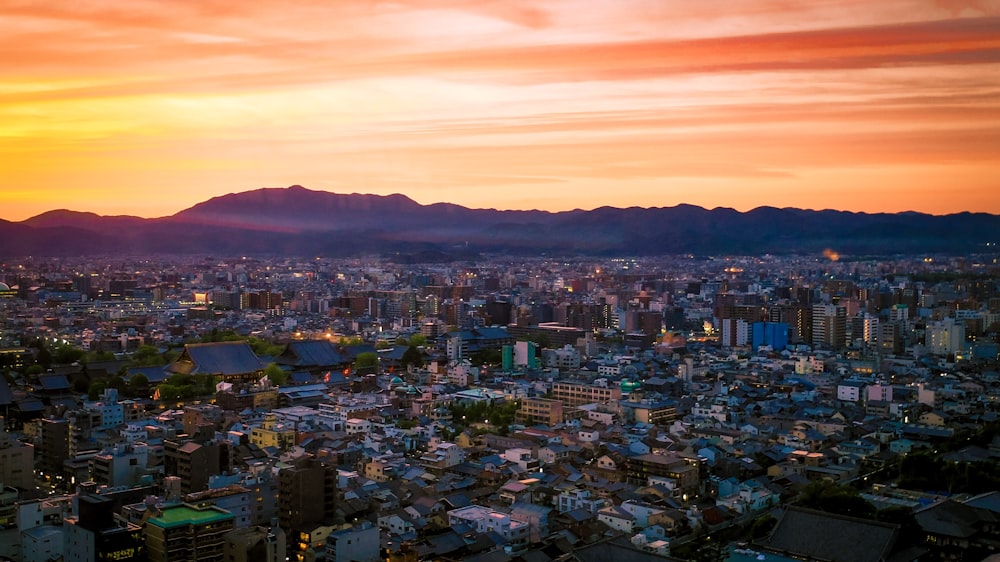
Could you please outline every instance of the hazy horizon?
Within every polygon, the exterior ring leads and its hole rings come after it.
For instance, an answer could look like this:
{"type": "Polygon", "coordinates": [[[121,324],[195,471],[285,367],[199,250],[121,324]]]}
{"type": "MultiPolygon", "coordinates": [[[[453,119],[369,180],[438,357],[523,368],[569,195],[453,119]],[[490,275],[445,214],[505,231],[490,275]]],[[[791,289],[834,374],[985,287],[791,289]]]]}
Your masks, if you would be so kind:
{"type": "MultiPolygon", "coordinates": [[[[448,201],[434,201],[426,202],[418,201],[403,193],[382,194],[366,193],[343,193],[325,190],[312,189],[307,186],[296,186],[256,188],[244,191],[217,195],[203,201],[199,201],[189,207],[181,208],[163,215],[151,216],[145,216],[127,213],[115,214],[104,214],[85,209],[56,208],[50,209],[19,219],[12,219],[5,216],[0,216],[0,220],[5,220],[11,222],[22,222],[51,213],[66,212],[88,214],[92,214],[103,217],[128,217],[144,219],[160,219],[167,218],[213,198],[225,197],[265,189],[287,189],[293,187],[301,187],[311,191],[323,192],[340,195],[374,196],[385,197],[402,195],[424,206],[442,203],[452,203],[448,201]]],[[[880,214],[885,212],[868,213],[864,211],[853,211],[845,209],[818,209],[795,207],[779,207],[772,205],[760,205],[756,207],[741,209],[724,205],[709,207],[682,202],[675,205],[663,205],[654,207],[661,208],[671,208],[681,206],[690,206],[699,207],[710,211],[718,209],[731,209],[741,213],[746,213],[761,208],[793,209],[814,212],[822,212],[826,211],[871,214],[880,214]]],[[[587,212],[603,207],[607,207],[623,209],[627,207],[617,207],[613,205],[605,205],[600,207],[565,209],[552,211],[541,209],[508,209],[492,207],[467,207],[471,209],[481,209],[501,211],[524,212],[548,212],[553,214],[574,211],[582,211],[587,212]]],[[[1000,213],[989,213],[978,211],[957,211],[953,213],[936,214],[910,210],[888,213],[893,214],[917,213],[935,216],[966,213],[982,213],[996,215],[1000,213]]],[[[653,205],[645,208],[654,208],[653,205]]]]}

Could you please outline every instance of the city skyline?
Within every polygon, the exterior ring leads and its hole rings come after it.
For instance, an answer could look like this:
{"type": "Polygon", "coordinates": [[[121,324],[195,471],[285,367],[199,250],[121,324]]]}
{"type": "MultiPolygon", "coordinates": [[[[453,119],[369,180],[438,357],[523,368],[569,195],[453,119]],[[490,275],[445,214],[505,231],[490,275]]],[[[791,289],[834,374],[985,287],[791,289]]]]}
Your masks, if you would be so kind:
{"type": "Polygon", "coordinates": [[[106,215],[167,216],[217,195],[292,184],[339,193],[404,194],[422,204],[449,202],[473,208],[566,210],[616,206],[668,207],[683,204],[748,210],[762,206],[877,212],[1000,212],[1000,163],[995,155],[1000,123],[1000,4],[991,0],[890,1],[875,4],[844,0],[796,6],[769,0],[735,9],[730,3],[409,0],[391,3],[129,3],[51,4],[0,2],[6,22],[0,76],[0,176],[5,220],[19,220],[61,207],[106,215]]]}

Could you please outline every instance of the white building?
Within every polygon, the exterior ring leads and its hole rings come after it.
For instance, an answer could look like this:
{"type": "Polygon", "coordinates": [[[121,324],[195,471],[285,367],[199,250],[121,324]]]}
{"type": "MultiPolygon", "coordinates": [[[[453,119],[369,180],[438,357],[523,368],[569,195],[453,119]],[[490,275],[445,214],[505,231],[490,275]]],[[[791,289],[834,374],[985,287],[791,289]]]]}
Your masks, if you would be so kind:
{"type": "Polygon", "coordinates": [[[492,532],[504,538],[507,543],[515,552],[527,548],[529,535],[529,527],[528,523],[514,520],[508,515],[484,506],[472,505],[467,507],[449,511],[448,516],[449,525],[468,524],[480,533],[492,532]]]}
{"type": "Polygon", "coordinates": [[[557,498],[557,510],[562,513],[578,509],[582,509],[592,514],[596,514],[601,509],[605,507],[606,503],[604,499],[592,497],[590,491],[576,488],[562,492],[557,498]]]}
{"type": "Polygon", "coordinates": [[[865,385],[864,381],[854,380],[845,380],[838,384],[837,389],[837,399],[843,401],[858,402],[861,398],[865,385]]]}
{"type": "Polygon", "coordinates": [[[925,335],[926,346],[929,352],[935,355],[948,355],[953,354],[964,349],[966,336],[964,323],[960,322],[956,322],[954,318],[947,318],[937,322],[932,322],[927,325],[925,335]]]}

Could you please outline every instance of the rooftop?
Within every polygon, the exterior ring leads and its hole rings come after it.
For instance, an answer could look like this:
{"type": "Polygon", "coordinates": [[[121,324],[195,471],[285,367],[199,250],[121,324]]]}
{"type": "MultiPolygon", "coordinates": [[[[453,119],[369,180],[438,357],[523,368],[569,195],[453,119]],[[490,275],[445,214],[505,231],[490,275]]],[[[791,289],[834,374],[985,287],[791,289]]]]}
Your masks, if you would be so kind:
{"type": "Polygon", "coordinates": [[[179,504],[164,508],[159,516],[149,519],[148,522],[162,528],[172,528],[187,525],[201,525],[233,519],[233,514],[216,506],[197,507],[189,504],[179,504]]]}

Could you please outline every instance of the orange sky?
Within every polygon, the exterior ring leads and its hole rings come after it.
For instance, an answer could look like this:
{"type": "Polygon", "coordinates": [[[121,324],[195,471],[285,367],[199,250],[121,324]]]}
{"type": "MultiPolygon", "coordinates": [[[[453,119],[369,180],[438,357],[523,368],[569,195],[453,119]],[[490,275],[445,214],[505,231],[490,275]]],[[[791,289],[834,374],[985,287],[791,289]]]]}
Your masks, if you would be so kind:
{"type": "Polygon", "coordinates": [[[168,215],[219,194],[295,184],[342,193],[403,193],[422,203],[446,201],[473,207],[563,210],[604,206],[672,206],[682,203],[747,210],[762,205],[866,211],[1000,212],[1000,0],[818,0],[804,3],[781,0],[435,0],[289,1],[157,0],[49,2],[0,0],[0,216],[17,221],[56,208],[151,217],[168,215]]]}

